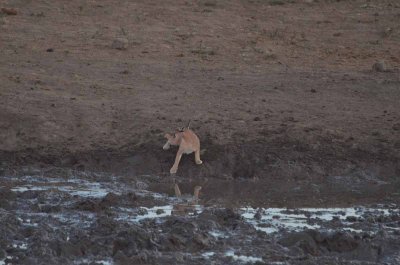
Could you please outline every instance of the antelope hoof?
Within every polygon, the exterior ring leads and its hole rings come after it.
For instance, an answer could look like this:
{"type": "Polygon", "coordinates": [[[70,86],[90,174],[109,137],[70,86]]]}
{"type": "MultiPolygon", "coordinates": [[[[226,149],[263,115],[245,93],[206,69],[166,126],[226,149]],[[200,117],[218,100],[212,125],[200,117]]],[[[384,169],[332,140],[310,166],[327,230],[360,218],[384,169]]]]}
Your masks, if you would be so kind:
{"type": "Polygon", "coordinates": [[[200,161],[196,161],[197,166],[198,165],[201,165],[203,163],[202,160],[198,160],[200,161]]]}
{"type": "Polygon", "coordinates": [[[170,169],[170,173],[172,174],[176,174],[177,172],[177,168],[174,168],[174,167],[170,169]]]}

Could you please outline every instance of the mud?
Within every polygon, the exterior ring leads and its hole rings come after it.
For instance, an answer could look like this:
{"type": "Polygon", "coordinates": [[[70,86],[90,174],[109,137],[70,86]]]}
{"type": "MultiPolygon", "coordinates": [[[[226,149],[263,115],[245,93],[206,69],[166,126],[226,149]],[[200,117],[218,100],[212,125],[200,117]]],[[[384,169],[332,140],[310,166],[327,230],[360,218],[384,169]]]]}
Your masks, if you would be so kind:
{"type": "Polygon", "coordinates": [[[153,192],[139,187],[152,187],[148,180],[129,180],[123,177],[71,171],[69,176],[54,176],[58,169],[41,175],[3,176],[0,182],[0,188],[3,205],[1,212],[1,259],[4,264],[189,264],[351,264],[358,262],[367,264],[395,264],[399,262],[400,211],[397,204],[367,205],[339,208],[287,208],[230,206],[222,203],[218,205],[208,203],[200,196],[199,204],[191,206],[186,199],[173,196],[173,186],[170,182],[170,194],[153,192]],[[186,211],[176,211],[184,206],[186,211]]]}

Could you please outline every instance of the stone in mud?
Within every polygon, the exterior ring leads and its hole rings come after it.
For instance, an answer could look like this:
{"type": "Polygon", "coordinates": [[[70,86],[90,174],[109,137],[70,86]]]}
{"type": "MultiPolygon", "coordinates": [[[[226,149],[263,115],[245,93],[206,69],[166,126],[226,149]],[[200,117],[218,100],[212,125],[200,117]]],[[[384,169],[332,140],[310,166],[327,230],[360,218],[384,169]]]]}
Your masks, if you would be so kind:
{"type": "Polygon", "coordinates": [[[185,248],[186,243],[186,239],[182,236],[177,234],[172,234],[167,237],[166,241],[164,241],[162,245],[164,250],[170,251],[177,250],[185,248]]]}
{"type": "Polygon", "coordinates": [[[339,232],[331,233],[321,233],[317,231],[313,230],[309,230],[307,233],[312,236],[315,241],[319,243],[319,245],[324,247],[326,250],[331,251],[342,253],[340,252],[349,252],[355,250],[360,244],[360,240],[355,238],[353,235],[347,232],[339,232]]]}
{"type": "Polygon", "coordinates": [[[134,256],[132,255],[137,255],[139,251],[137,248],[137,247],[136,243],[131,240],[124,238],[116,238],[113,243],[113,247],[112,251],[113,255],[116,255],[116,253],[123,253],[124,256],[129,257],[134,256]]]}
{"type": "Polygon", "coordinates": [[[113,258],[115,264],[118,265],[125,265],[140,264],[144,264],[140,257],[136,255],[134,256],[128,257],[122,253],[120,250],[113,258]]]}
{"type": "Polygon", "coordinates": [[[297,247],[303,250],[305,253],[313,255],[318,255],[319,252],[318,247],[315,241],[312,236],[311,236],[306,232],[294,232],[296,233],[291,233],[284,236],[278,241],[279,244],[286,247],[297,247]]]}
{"type": "Polygon", "coordinates": [[[26,199],[35,199],[40,195],[40,191],[28,190],[26,191],[25,191],[21,193],[17,193],[19,198],[26,199]]]}
{"type": "Polygon", "coordinates": [[[96,212],[100,210],[100,206],[99,206],[98,202],[95,201],[90,199],[88,199],[80,201],[75,204],[74,209],[82,211],[87,211],[96,212]]]}
{"type": "Polygon", "coordinates": [[[136,188],[140,190],[144,190],[148,189],[149,185],[146,183],[142,181],[136,181],[135,184],[136,188]]]}
{"type": "Polygon", "coordinates": [[[137,201],[138,199],[138,195],[137,197],[136,193],[132,192],[129,192],[127,195],[127,199],[132,202],[137,201]]]}
{"type": "Polygon", "coordinates": [[[17,10],[16,10],[12,8],[1,8],[2,13],[6,14],[7,15],[16,15],[18,14],[17,10]]]}
{"type": "Polygon", "coordinates": [[[178,262],[183,263],[184,261],[184,255],[181,253],[176,253],[174,256],[175,260],[178,262]]]}
{"type": "Polygon", "coordinates": [[[377,237],[381,238],[382,239],[386,239],[388,236],[387,230],[386,232],[384,229],[380,228],[380,230],[376,233],[377,237]]]}
{"type": "Polygon", "coordinates": [[[213,239],[210,236],[206,234],[202,234],[196,233],[193,238],[194,242],[198,244],[201,248],[208,248],[212,246],[213,242],[212,243],[213,239]]]}
{"type": "Polygon", "coordinates": [[[114,193],[110,192],[102,199],[100,205],[104,208],[117,205],[120,198],[119,197],[119,196],[114,193]]]}
{"type": "Polygon", "coordinates": [[[119,50],[126,50],[128,47],[128,40],[125,38],[118,38],[114,39],[114,40],[112,44],[112,48],[119,50]]]}
{"type": "Polygon", "coordinates": [[[61,207],[58,205],[39,205],[39,209],[41,212],[48,213],[54,213],[59,212],[61,211],[61,207]]]}
{"type": "Polygon", "coordinates": [[[138,251],[154,249],[157,245],[152,237],[152,234],[144,229],[137,226],[131,226],[129,230],[122,231],[118,233],[117,238],[114,242],[113,251],[114,255],[117,251],[122,250],[125,255],[130,256],[137,253],[138,251]]]}
{"type": "Polygon", "coordinates": [[[148,214],[148,211],[144,208],[139,208],[137,212],[138,215],[144,215],[148,214]]]}
{"type": "Polygon", "coordinates": [[[102,235],[109,235],[117,232],[120,227],[119,222],[113,218],[106,215],[99,215],[96,221],[95,222],[90,228],[97,233],[101,234],[102,235]]]}
{"type": "Polygon", "coordinates": [[[50,247],[52,249],[53,249],[56,255],[59,256],[69,257],[74,256],[82,256],[82,247],[80,243],[76,244],[59,240],[54,241],[56,242],[53,241],[50,247]]]}
{"type": "Polygon", "coordinates": [[[163,229],[166,233],[161,239],[160,245],[163,250],[170,251],[176,251],[180,250],[191,251],[199,251],[204,249],[209,248],[215,244],[215,240],[212,236],[208,234],[209,229],[203,229],[198,226],[193,220],[189,220],[181,218],[172,217],[163,224],[163,229]]]}
{"type": "Polygon", "coordinates": [[[377,72],[385,72],[387,71],[387,67],[385,61],[379,61],[375,63],[374,63],[372,67],[372,71],[373,70],[377,72]]]}
{"type": "Polygon", "coordinates": [[[5,26],[8,22],[4,17],[0,16],[0,26],[5,26]]]}
{"type": "Polygon", "coordinates": [[[138,255],[139,259],[145,263],[148,263],[149,259],[149,258],[151,255],[148,251],[144,250],[145,251],[141,251],[138,255]]]}
{"type": "Polygon", "coordinates": [[[259,208],[254,216],[255,219],[257,220],[261,220],[263,212],[264,211],[260,208],[259,208]]]}
{"type": "Polygon", "coordinates": [[[346,221],[352,222],[356,222],[357,221],[357,217],[355,216],[348,216],[347,218],[346,216],[346,221]]]}
{"type": "Polygon", "coordinates": [[[242,221],[242,218],[240,214],[238,213],[237,213],[231,209],[214,209],[210,211],[216,218],[220,225],[225,226],[233,225],[237,223],[238,221],[242,221]]]}
{"type": "Polygon", "coordinates": [[[11,206],[12,200],[13,202],[16,198],[16,194],[9,189],[7,188],[1,188],[0,191],[0,208],[6,209],[6,210],[10,208],[11,206]]]}
{"type": "Polygon", "coordinates": [[[205,214],[204,211],[198,215],[197,220],[197,224],[199,229],[203,231],[207,231],[220,230],[220,226],[217,222],[214,216],[206,212],[205,214]]]}
{"type": "Polygon", "coordinates": [[[164,213],[166,212],[162,209],[157,209],[156,214],[159,215],[164,213]]]}

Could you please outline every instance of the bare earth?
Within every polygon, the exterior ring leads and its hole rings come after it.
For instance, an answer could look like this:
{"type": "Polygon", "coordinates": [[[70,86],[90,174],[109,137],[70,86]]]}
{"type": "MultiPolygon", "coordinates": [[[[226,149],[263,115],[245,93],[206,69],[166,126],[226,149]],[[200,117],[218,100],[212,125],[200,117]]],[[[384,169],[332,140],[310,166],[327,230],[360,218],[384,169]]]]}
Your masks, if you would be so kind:
{"type": "MultiPolygon", "coordinates": [[[[191,190],[196,185],[202,185],[201,198],[206,205],[274,207],[325,207],[381,204],[398,205],[400,200],[400,4],[397,0],[312,1],[290,0],[98,1],[0,0],[0,7],[14,8],[18,15],[10,15],[0,12],[0,176],[24,176],[55,169],[118,175],[122,183],[128,184],[140,178],[150,191],[173,195],[172,182],[179,181],[182,189],[191,190]],[[190,120],[201,141],[203,166],[195,165],[193,155],[183,157],[177,176],[171,177],[169,173],[176,150],[163,151],[164,134],[184,125],[190,120]],[[381,69],[373,64],[382,62],[381,69]]],[[[0,193],[2,199],[13,198],[9,189],[0,193]]],[[[11,186],[5,179],[0,188],[11,186]]]]}

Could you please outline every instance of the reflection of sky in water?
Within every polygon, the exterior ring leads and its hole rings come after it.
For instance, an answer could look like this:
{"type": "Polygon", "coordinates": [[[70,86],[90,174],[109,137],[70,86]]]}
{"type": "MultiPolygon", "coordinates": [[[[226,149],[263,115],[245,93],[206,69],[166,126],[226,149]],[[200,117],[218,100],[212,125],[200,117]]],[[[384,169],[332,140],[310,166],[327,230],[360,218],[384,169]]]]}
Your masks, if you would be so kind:
{"type": "Polygon", "coordinates": [[[166,199],[165,195],[144,190],[133,189],[127,186],[117,182],[109,183],[101,183],[99,182],[73,178],[69,179],[55,178],[49,178],[37,176],[24,176],[16,178],[12,177],[7,179],[18,182],[28,182],[29,184],[16,185],[16,186],[10,189],[15,192],[40,191],[49,191],[53,190],[67,193],[73,196],[76,196],[88,198],[103,198],[109,193],[120,195],[124,192],[135,190],[135,195],[143,197],[149,196],[155,199],[166,199]]]}
{"type": "MultiPolygon", "coordinates": [[[[135,190],[136,195],[145,197],[149,196],[168,204],[163,206],[145,207],[112,207],[116,220],[137,223],[146,219],[155,219],[160,221],[164,218],[173,215],[175,210],[191,218],[195,217],[194,212],[201,213],[204,209],[202,205],[185,206],[180,210],[178,206],[182,201],[165,195],[144,190],[139,190],[126,187],[117,181],[109,182],[99,182],[73,178],[69,179],[25,176],[16,178],[7,178],[15,182],[15,186],[10,189],[15,192],[38,191],[59,191],[83,198],[102,198],[111,192],[115,194],[122,194],[123,192],[135,190]]],[[[274,233],[282,229],[297,231],[305,229],[324,229],[325,225],[329,228],[328,222],[334,219],[342,220],[340,229],[360,233],[364,231],[346,218],[351,216],[357,219],[368,212],[379,215],[388,215],[393,212],[399,213],[398,209],[394,210],[358,207],[352,208],[300,208],[291,210],[284,208],[273,208],[261,209],[259,221],[254,217],[258,209],[245,207],[239,209],[244,220],[258,230],[268,233],[274,233]]],[[[16,212],[18,220],[25,226],[36,226],[45,219],[53,219],[53,222],[49,222],[50,227],[54,224],[54,228],[76,226],[82,228],[89,227],[97,219],[96,214],[82,211],[72,211],[48,213],[43,212],[33,213],[17,210],[16,212]]],[[[252,256],[242,255],[231,249],[226,251],[218,252],[209,251],[201,254],[202,258],[211,259],[215,256],[231,257],[234,261],[246,263],[262,262],[262,258],[252,256]]],[[[216,229],[208,232],[213,238],[229,238],[234,234],[216,229]]],[[[10,246],[22,252],[30,247],[23,241],[14,241],[10,246]]],[[[111,260],[100,260],[95,263],[107,265],[113,264],[111,260]]],[[[400,230],[399,228],[382,225],[386,229],[400,230]]],[[[80,260],[75,264],[88,263],[92,260],[80,260]]],[[[0,265],[5,265],[5,259],[0,260],[0,265]]]]}
{"type": "MultiPolygon", "coordinates": [[[[29,212],[17,211],[18,219],[22,225],[27,226],[37,227],[44,218],[49,220],[53,219],[60,223],[53,224],[56,229],[59,225],[72,226],[70,225],[78,226],[81,228],[89,227],[95,220],[97,216],[93,213],[89,213],[87,212],[83,213],[75,211],[76,212],[56,213],[35,213],[29,212]]],[[[47,222],[48,225],[53,226],[52,222],[47,222]]]]}
{"type": "Polygon", "coordinates": [[[103,188],[100,183],[86,182],[80,182],[80,183],[69,181],[67,182],[55,182],[45,183],[40,185],[35,185],[29,184],[25,185],[17,186],[11,189],[12,191],[16,192],[37,191],[56,190],[68,193],[73,196],[77,196],[91,198],[101,198],[105,196],[110,192],[115,192],[113,193],[120,194],[117,192],[107,188],[103,188]],[[76,185],[71,185],[70,183],[74,184],[76,185]]]}
{"type": "Polygon", "coordinates": [[[230,257],[231,257],[236,261],[240,261],[248,263],[262,262],[262,258],[250,256],[240,255],[236,255],[233,250],[230,250],[225,252],[225,256],[230,257]]]}
{"type": "MultiPolygon", "coordinates": [[[[358,207],[359,208],[301,208],[293,210],[289,210],[285,208],[272,208],[262,209],[260,221],[254,218],[254,217],[258,209],[250,208],[241,208],[243,218],[258,230],[268,233],[272,233],[277,232],[281,229],[287,229],[296,231],[306,229],[318,229],[322,227],[318,224],[309,224],[308,219],[320,220],[326,222],[333,220],[335,218],[339,218],[345,226],[351,224],[351,222],[343,222],[350,216],[358,218],[367,212],[378,212],[384,215],[389,215],[389,209],[378,209],[358,207]]],[[[345,227],[342,229],[355,232],[362,232],[362,230],[349,227],[345,227]]]]}
{"type": "Polygon", "coordinates": [[[206,258],[207,258],[211,257],[215,255],[215,252],[211,251],[207,252],[206,252],[201,255],[206,258]]]}
{"type": "Polygon", "coordinates": [[[106,260],[93,260],[86,258],[82,259],[81,259],[74,262],[74,264],[88,264],[105,265],[111,265],[115,263],[110,259],[106,260]]]}
{"type": "Polygon", "coordinates": [[[125,208],[121,207],[117,208],[119,213],[119,215],[116,219],[120,221],[137,222],[138,222],[145,219],[150,219],[159,218],[163,217],[170,216],[173,208],[170,204],[165,206],[157,206],[149,208],[145,207],[139,207],[139,211],[138,212],[138,208],[125,208]],[[144,213],[140,214],[140,210],[144,213]],[[159,211],[158,215],[157,211],[159,211]]]}
{"type": "Polygon", "coordinates": [[[215,230],[211,231],[210,230],[209,234],[216,238],[227,238],[230,236],[226,233],[225,233],[215,230]]]}
{"type": "Polygon", "coordinates": [[[13,243],[12,246],[14,248],[23,249],[21,250],[25,250],[29,247],[28,246],[26,243],[22,242],[23,243],[19,242],[17,243],[13,243]]]}
{"type": "MultiPolygon", "coordinates": [[[[166,217],[172,215],[174,209],[173,205],[167,205],[165,206],[156,206],[148,208],[147,207],[131,208],[127,208],[119,207],[117,208],[119,213],[117,219],[118,220],[132,222],[138,222],[145,219],[150,219],[166,217]]],[[[188,206],[192,211],[196,211],[199,213],[204,209],[199,205],[194,205],[192,206],[188,206]]],[[[185,215],[189,217],[194,215],[190,212],[185,215]]]]}
{"type": "MultiPolygon", "coordinates": [[[[262,258],[258,257],[249,256],[243,255],[236,255],[234,251],[235,250],[229,250],[222,253],[223,256],[228,257],[232,257],[233,260],[245,263],[249,263],[262,262],[262,258]]],[[[213,251],[209,251],[201,254],[201,256],[207,259],[209,259],[217,254],[213,251]]]]}
{"type": "MultiPolygon", "coordinates": [[[[344,230],[359,232],[363,231],[357,227],[351,227],[352,223],[345,219],[350,216],[357,218],[367,212],[378,213],[382,215],[389,215],[389,209],[379,209],[358,207],[354,208],[302,208],[291,210],[284,208],[272,208],[262,209],[260,220],[254,219],[257,209],[245,207],[247,208],[240,208],[241,214],[245,221],[253,225],[256,229],[269,233],[277,232],[281,229],[286,229],[295,231],[305,229],[320,229],[324,222],[328,222],[335,218],[342,220],[344,230]]],[[[16,186],[10,189],[15,192],[38,191],[58,191],[85,198],[102,198],[111,192],[116,194],[120,194],[124,191],[115,179],[112,183],[103,183],[74,178],[67,179],[57,178],[50,178],[38,176],[23,176],[18,178],[12,177],[8,179],[18,182],[25,182],[24,184],[16,186]]],[[[169,198],[165,195],[144,190],[135,190],[135,194],[141,196],[151,196],[155,199],[161,199],[171,204],[164,206],[129,208],[118,207],[114,208],[117,214],[116,220],[132,222],[138,222],[145,219],[163,218],[172,215],[174,211],[180,212],[172,206],[177,203],[176,198],[169,198]]],[[[78,214],[63,214],[51,213],[46,215],[54,218],[64,223],[90,223],[94,218],[89,215],[83,217],[78,214]]],[[[188,212],[182,211],[187,216],[193,216],[194,210],[198,213],[203,212],[203,206],[195,205],[188,212]]],[[[210,231],[210,235],[221,238],[229,236],[217,231],[210,231]]],[[[25,225],[36,225],[28,218],[24,218],[25,225]]]]}

